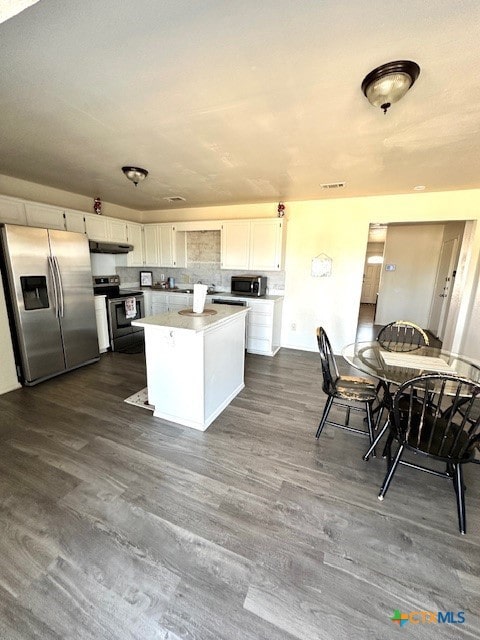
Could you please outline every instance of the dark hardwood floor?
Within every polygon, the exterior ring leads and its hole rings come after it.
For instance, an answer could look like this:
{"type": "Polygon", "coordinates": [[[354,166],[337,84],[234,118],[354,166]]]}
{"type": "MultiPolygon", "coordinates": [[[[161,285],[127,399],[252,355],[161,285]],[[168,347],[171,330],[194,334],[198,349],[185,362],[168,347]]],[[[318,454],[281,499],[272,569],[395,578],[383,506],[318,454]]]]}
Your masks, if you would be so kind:
{"type": "Polygon", "coordinates": [[[148,410],[125,404],[123,399],[145,386],[143,355],[105,354],[100,362],[32,388],[25,388],[0,396],[0,638],[8,640],[73,639],[315,640],[422,638],[480,638],[480,466],[470,465],[465,468],[468,535],[458,533],[454,491],[450,482],[406,468],[400,468],[383,504],[376,498],[386,467],[382,458],[362,462],[367,439],[327,426],[319,441],[314,437],[323,403],[318,354],[283,350],[274,358],[246,356],[246,388],[204,433],[156,420],[148,410]],[[400,630],[390,619],[394,611],[465,611],[465,624],[420,624],[400,630]]]}

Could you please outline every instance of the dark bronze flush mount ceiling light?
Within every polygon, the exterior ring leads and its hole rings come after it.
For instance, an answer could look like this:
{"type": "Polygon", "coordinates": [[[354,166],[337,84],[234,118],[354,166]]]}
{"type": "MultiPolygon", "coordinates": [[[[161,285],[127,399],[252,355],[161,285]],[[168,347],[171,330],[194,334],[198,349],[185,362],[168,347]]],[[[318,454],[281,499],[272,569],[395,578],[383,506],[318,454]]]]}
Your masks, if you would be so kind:
{"type": "Polygon", "coordinates": [[[378,67],[372,71],[364,78],[361,87],[364,94],[372,105],[376,107],[380,107],[386,113],[388,108],[394,103],[401,99],[413,85],[420,73],[420,68],[418,64],[412,61],[402,60],[387,63],[378,67]]]}
{"type": "Polygon", "coordinates": [[[144,180],[148,176],[148,171],[142,168],[135,167],[131,166],[123,166],[122,170],[128,179],[132,181],[136,187],[138,183],[144,180]]]}

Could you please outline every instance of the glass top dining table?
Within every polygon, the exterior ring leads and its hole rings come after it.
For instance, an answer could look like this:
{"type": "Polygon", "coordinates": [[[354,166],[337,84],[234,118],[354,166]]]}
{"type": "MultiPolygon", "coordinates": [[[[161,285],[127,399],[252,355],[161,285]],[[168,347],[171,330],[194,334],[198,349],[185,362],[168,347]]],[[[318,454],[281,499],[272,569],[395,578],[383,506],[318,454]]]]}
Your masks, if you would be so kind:
{"type": "Polygon", "coordinates": [[[391,351],[384,348],[376,341],[369,342],[358,342],[347,345],[342,352],[344,359],[352,366],[366,374],[389,383],[399,386],[411,378],[430,373],[452,374],[480,384],[480,366],[469,360],[467,356],[453,353],[438,347],[423,346],[411,351],[391,351]]]}

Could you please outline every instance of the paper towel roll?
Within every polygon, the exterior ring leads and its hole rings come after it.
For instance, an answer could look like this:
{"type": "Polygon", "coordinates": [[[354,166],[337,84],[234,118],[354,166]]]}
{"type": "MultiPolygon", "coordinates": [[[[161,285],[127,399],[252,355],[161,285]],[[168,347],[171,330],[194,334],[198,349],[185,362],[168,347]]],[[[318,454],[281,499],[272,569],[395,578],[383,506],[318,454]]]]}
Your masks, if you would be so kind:
{"type": "Polygon", "coordinates": [[[198,313],[202,313],[204,310],[205,302],[208,286],[201,284],[194,284],[193,312],[198,313]]]}

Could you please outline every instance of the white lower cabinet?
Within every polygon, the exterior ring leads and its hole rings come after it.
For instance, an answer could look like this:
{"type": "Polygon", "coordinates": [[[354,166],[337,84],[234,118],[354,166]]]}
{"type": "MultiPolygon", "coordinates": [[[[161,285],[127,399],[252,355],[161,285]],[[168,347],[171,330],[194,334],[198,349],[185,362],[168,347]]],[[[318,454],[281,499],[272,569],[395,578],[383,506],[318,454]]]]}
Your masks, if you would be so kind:
{"type": "MultiPolygon", "coordinates": [[[[274,356],[280,348],[282,314],[283,300],[283,296],[273,296],[261,299],[243,298],[235,296],[236,301],[243,300],[250,309],[247,318],[246,332],[247,336],[246,344],[248,353],[271,356],[274,356]]],[[[225,299],[226,302],[233,298],[228,295],[217,294],[214,298],[220,300],[225,299]]]]}
{"type": "Polygon", "coordinates": [[[177,311],[188,308],[192,308],[193,302],[193,295],[190,294],[172,293],[168,295],[168,311],[170,312],[177,311]]]}
{"type": "Polygon", "coordinates": [[[165,292],[155,291],[151,291],[151,315],[159,315],[168,312],[168,294],[165,292]]]}
{"type": "Polygon", "coordinates": [[[99,351],[102,353],[106,352],[110,345],[108,326],[106,306],[106,296],[102,295],[95,296],[95,312],[98,336],[99,351]]]}
{"type": "Polygon", "coordinates": [[[250,309],[247,319],[247,351],[250,353],[272,356],[276,354],[280,348],[281,326],[283,299],[282,297],[272,300],[248,300],[247,304],[250,309]]]}
{"type": "Polygon", "coordinates": [[[152,315],[152,291],[148,290],[143,290],[144,305],[144,309],[145,317],[152,315]]]}
{"type": "MultiPolygon", "coordinates": [[[[191,309],[193,305],[193,294],[175,293],[170,293],[167,291],[151,291],[151,315],[157,315],[169,312],[179,311],[183,309],[191,309]]],[[[207,301],[211,300],[211,296],[207,301]]]]}

